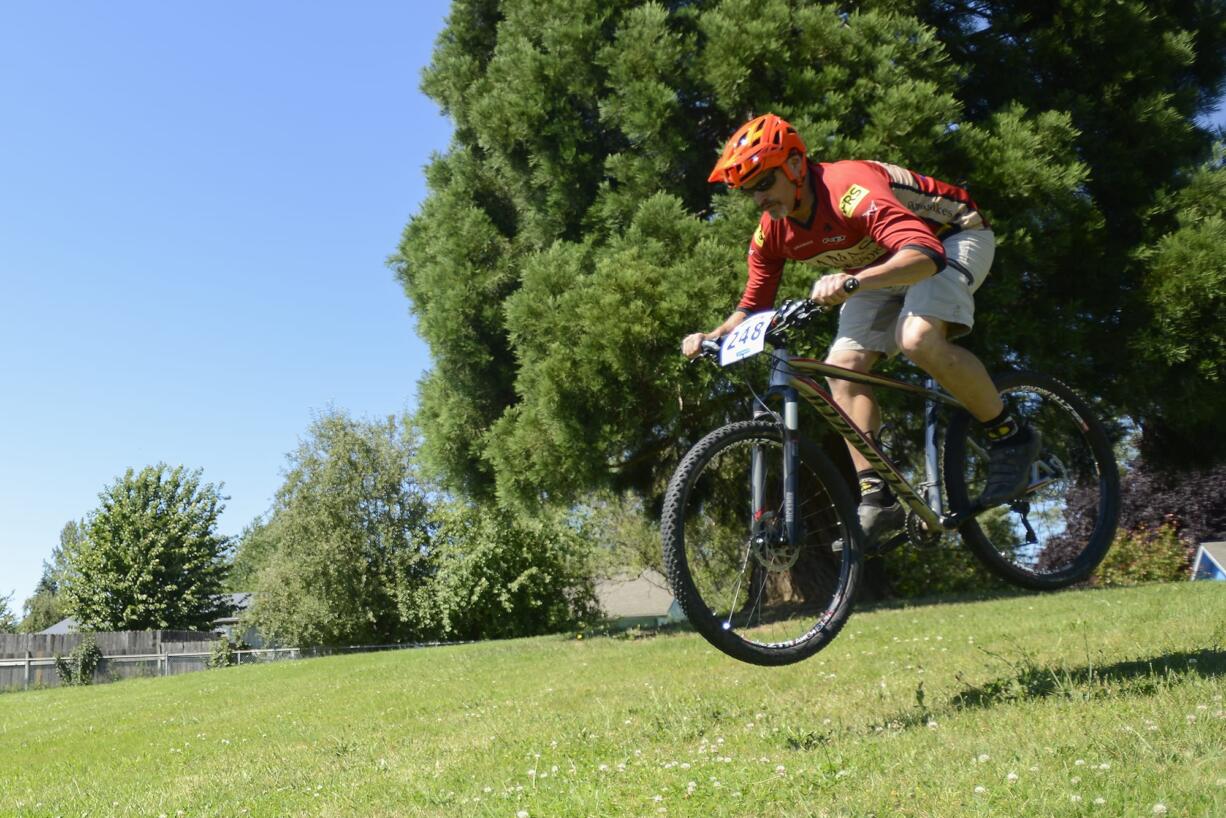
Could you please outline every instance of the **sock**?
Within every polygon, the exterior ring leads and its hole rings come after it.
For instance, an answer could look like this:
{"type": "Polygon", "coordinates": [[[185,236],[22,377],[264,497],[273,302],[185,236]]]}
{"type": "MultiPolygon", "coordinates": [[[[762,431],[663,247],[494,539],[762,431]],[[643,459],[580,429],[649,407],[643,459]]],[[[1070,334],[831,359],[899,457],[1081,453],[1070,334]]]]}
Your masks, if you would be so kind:
{"type": "Polygon", "coordinates": [[[873,469],[867,469],[857,472],[857,477],[861,494],[861,504],[884,508],[895,504],[895,498],[890,488],[873,469]]]}
{"type": "Polygon", "coordinates": [[[990,445],[1011,444],[1023,442],[1028,438],[1028,428],[1023,426],[1006,407],[997,417],[982,423],[990,445]]]}

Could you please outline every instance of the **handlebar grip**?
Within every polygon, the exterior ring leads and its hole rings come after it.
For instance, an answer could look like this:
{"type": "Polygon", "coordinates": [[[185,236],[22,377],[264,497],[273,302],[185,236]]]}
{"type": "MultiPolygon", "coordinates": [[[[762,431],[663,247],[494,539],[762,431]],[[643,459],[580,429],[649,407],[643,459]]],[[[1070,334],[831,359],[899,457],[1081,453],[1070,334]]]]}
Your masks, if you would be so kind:
{"type": "Polygon", "coordinates": [[[720,353],[721,345],[718,341],[710,340],[705,340],[701,342],[701,349],[706,352],[715,354],[720,353]]]}

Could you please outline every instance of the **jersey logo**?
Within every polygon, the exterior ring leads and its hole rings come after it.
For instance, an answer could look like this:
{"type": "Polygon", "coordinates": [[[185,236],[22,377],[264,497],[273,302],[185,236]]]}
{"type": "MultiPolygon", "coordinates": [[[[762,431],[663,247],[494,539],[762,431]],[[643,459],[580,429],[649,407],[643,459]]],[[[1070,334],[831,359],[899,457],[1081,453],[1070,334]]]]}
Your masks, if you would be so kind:
{"type": "Polygon", "coordinates": [[[756,229],[753,236],[753,241],[756,246],[761,247],[764,245],[765,237],[764,232],[761,225],[759,224],[756,229]]]}
{"type": "Polygon", "coordinates": [[[845,217],[851,217],[856,207],[863,198],[868,194],[868,190],[856,184],[852,184],[841,198],[839,203],[840,211],[845,217]]]}

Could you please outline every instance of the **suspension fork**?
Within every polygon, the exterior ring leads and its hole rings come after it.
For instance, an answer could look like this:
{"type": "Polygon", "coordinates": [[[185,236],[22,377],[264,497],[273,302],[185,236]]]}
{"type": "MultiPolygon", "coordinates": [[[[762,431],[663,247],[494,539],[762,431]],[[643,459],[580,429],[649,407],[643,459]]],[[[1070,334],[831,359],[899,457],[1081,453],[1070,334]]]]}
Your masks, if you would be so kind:
{"type": "MultiPolygon", "coordinates": [[[[796,503],[799,479],[799,438],[798,434],[799,396],[796,390],[790,386],[791,370],[787,363],[790,357],[785,350],[777,348],[771,352],[774,360],[767,395],[781,395],[783,402],[782,424],[783,528],[788,544],[800,543],[802,534],[796,512],[796,503]]],[[[760,528],[759,521],[767,511],[766,483],[768,467],[766,455],[761,446],[754,445],[751,454],[751,485],[753,509],[753,530],[756,534],[760,528]]],[[[757,405],[754,414],[755,419],[774,414],[765,405],[757,405]]]]}
{"type": "MultiPolygon", "coordinates": [[[[937,435],[939,403],[931,398],[926,398],[924,404],[924,435],[927,500],[929,506],[939,518],[944,516],[937,435]]],[[[931,391],[936,391],[939,387],[933,378],[929,377],[925,379],[925,387],[931,391]]]]}

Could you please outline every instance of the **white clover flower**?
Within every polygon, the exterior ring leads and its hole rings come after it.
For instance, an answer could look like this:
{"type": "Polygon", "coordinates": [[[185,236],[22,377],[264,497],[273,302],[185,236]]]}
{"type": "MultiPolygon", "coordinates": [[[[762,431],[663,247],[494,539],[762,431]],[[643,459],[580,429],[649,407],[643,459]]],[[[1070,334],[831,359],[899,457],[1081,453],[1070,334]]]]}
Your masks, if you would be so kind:
{"type": "Polygon", "coordinates": [[[1094,804],[1100,806],[1105,804],[1106,800],[1102,797],[1098,797],[1094,799],[1094,804]]]}
{"type": "Polygon", "coordinates": [[[1086,762],[1082,759],[1076,759],[1074,763],[1076,767],[1077,766],[1083,766],[1086,762]]]}
{"type": "Polygon", "coordinates": [[[1019,776],[1014,772],[1009,772],[1006,777],[1006,781],[1014,782],[1018,780],[1019,776]]]}
{"type": "Polygon", "coordinates": [[[1163,815],[1167,813],[1167,807],[1161,803],[1156,803],[1152,809],[1152,813],[1156,815],[1163,815]]]}
{"type": "Polygon", "coordinates": [[[664,800],[662,795],[656,794],[658,795],[654,795],[652,800],[657,803],[661,802],[664,800]]]}
{"type": "Polygon", "coordinates": [[[1082,800],[1082,796],[1074,794],[1069,797],[1072,802],[1079,802],[1082,800]]]}
{"type": "Polygon", "coordinates": [[[930,729],[936,729],[939,727],[938,723],[934,720],[929,720],[926,726],[930,729]]]}
{"type": "Polygon", "coordinates": [[[1099,765],[1099,769],[1102,770],[1109,770],[1110,768],[1110,764],[1104,762],[1099,765]]]}
{"type": "Polygon", "coordinates": [[[981,785],[979,785],[974,788],[974,794],[982,794],[986,793],[986,788],[981,785]]]}
{"type": "Polygon", "coordinates": [[[780,775],[785,774],[786,770],[785,765],[777,765],[775,769],[776,773],[780,775]]]}
{"type": "Polygon", "coordinates": [[[1071,780],[1071,784],[1075,785],[1080,783],[1082,778],[1078,777],[1073,777],[1071,780]]]}
{"type": "Polygon", "coordinates": [[[980,763],[984,763],[990,760],[990,756],[984,752],[977,757],[977,761],[980,763]]]}
{"type": "Polygon", "coordinates": [[[530,818],[528,811],[524,810],[521,810],[516,813],[516,818],[530,818]]]}

